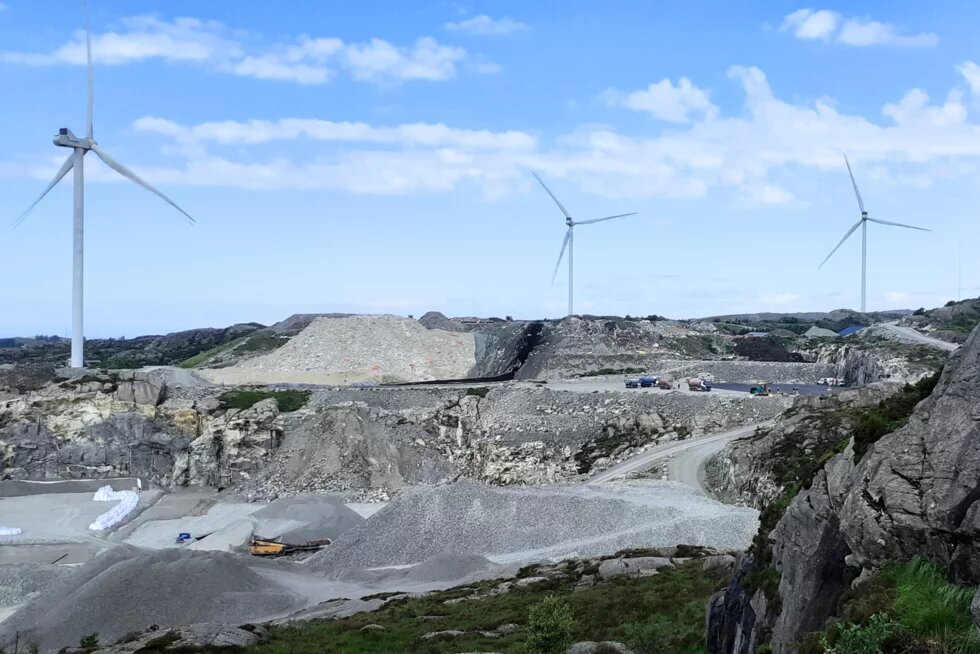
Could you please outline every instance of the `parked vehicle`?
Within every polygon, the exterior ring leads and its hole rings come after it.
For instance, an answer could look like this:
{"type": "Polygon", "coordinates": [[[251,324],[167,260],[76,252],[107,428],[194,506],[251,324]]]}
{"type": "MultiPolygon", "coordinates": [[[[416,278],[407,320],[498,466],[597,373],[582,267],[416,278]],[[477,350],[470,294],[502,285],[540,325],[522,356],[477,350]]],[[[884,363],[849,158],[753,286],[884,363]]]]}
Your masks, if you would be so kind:
{"type": "Polygon", "coordinates": [[[768,384],[763,384],[753,386],[748,390],[752,396],[769,396],[770,394],[768,384]]]}
{"type": "Polygon", "coordinates": [[[645,376],[638,379],[639,386],[645,388],[649,388],[654,386],[658,384],[659,377],[655,376],[645,376]]]}
{"type": "Polygon", "coordinates": [[[636,379],[625,379],[625,387],[628,388],[638,388],[639,386],[639,381],[636,379]]]}
{"type": "Polygon", "coordinates": [[[711,384],[707,380],[700,378],[692,378],[688,380],[688,386],[690,391],[696,391],[711,392],[711,384]]]}
{"type": "Polygon", "coordinates": [[[671,390],[673,386],[673,382],[671,380],[664,378],[660,378],[658,382],[658,387],[663,390],[671,390]]]}

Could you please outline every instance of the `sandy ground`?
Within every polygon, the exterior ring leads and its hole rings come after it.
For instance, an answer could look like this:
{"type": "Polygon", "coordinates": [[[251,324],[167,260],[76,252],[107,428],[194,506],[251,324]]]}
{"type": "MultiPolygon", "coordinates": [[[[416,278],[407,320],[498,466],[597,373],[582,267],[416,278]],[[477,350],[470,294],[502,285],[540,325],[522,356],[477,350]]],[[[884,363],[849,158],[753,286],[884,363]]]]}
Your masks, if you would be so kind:
{"type": "Polygon", "coordinates": [[[195,371],[210,383],[222,385],[261,384],[303,384],[326,385],[344,385],[366,381],[377,381],[376,376],[366,374],[348,373],[334,373],[311,371],[282,371],[229,367],[217,369],[202,369],[195,371]]]}
{"type": "MultiPolygon", "coordinates": [[[[92,493],[47,493],[20,497],[0,498],[0,519],[5,524],[22,528],[20,535],[0,538],[0,542],[7,544],[38,543],[60,543],[104,541],[108,533],[90,531],[88,527],[96,517],[107,511],[111,505],[104,502],[94,502],[92,493]]],[[[141,495],[137,511],[150,505],[160,496],[160,491],[147,491],[141,495]]]]}

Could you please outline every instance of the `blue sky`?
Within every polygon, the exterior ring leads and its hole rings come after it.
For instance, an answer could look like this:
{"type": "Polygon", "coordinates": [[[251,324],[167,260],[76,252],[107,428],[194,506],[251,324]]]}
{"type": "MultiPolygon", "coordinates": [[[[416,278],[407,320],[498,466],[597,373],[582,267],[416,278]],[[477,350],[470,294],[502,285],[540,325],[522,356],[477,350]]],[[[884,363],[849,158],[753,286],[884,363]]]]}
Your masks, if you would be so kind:
{"type": "MultiPolygon", "coordinates": [[[[90,0],[96,67],[96,137],[104,149],[154,183],[199,220],[193,229],[159,199],[115,176],[91,155],[86,158],[86,331],[89,336],[132,335],[252,320],[269,323],[296,312],[339,311],[538,317],[564,315],[566,298],[565,270],[550,284],[564,229],[562,215],[526,171],[537,170],[578,219],[638,210],[639,215],[576,230],[576,312],[686,316],[750,311],[816,310],[859,306],[860,240],[854,237],[820,271],[816,267],[859,215],[841,153],[846,149],[872,217],[927,226],[931,234],[872,225],[869,231],[869,309],[932,306],[980,291],[980,264],[974,254],[980,231],[974,212],[980,171],[980,55],[974,36],[980,9],[971,3],[868,2],[857,13],[844,4],[656,2],[432,2],[408,10],[398,2],[329,3],[292,1],[274,3],[90,0]]],[[[84,132],[85,82],[81,3],[0,0],[0,121],[7,126],[0,164],[0,220],[12,220],[33,201],[67,154],[49,140],[62,125],[84,132]]],[[[70,318],[71,186],[66,179],[18,229],[0,231],[0,334],[67,333],[70,318]]]]}

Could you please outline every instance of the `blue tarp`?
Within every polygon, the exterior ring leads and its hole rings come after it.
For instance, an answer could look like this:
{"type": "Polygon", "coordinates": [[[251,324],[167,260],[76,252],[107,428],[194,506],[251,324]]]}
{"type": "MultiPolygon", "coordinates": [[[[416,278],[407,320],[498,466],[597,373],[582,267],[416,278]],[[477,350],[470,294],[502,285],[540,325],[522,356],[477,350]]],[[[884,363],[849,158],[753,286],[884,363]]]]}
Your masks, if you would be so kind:
{"type": "Polygon", "coordinates": [[[839,336],[848,336],[852,334],[857,333],[865,328],[862,326],[849,326],[839,332],[839,336]]]}

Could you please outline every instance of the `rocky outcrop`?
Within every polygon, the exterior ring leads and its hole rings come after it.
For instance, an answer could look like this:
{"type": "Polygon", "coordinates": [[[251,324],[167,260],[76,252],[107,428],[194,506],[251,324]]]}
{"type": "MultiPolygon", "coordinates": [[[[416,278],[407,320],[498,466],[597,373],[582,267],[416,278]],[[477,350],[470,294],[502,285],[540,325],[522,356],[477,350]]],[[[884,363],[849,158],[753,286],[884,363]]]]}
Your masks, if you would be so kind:
{"type": "Polygon", "coordinates": [[[865,385],[880,381],[904,383],[913,383],[932,374],[942,366],[945,357],[942,352],[927,347],[900,343],[883,339],[864,339],[858,336],[849,338],[845,343],[834,342],[822,345],[813,353],[804,353],[809,357],[815,356],[816,363],[834,367],[831,375],[843,380],[847,385],[865,385]]]}
{"type": "Polygon", "coordinates": [[[121,371],[110,373],[87,373],[37,391],[0,402],[0,479],[67,479],[139,476],[164,486],[189,483],[222,487],[238,483],[259,468],[277,446],[282,435],[281,417],[274,401],[261,402],[247,410],[223,409],[216,396],[170,398],[162,373],[121,371]]]}
{"type": "Polygon", "coordinates": [[[746,505],[762,510],[782,494],[788,484],[797,479],[795,461],[817,458],[849,436],[856,420],[855,410],[873,406],[902,388],[898,384],[879,383],[869,386],[850,389],[837,389],[827,393],[795,397],[792,406],[779,416],[771,427],[758,430],[753,437],[736,441],[712,458],[707,465],[707,484],[716,496],[727,503],[746,505]]]}
{"type": "MultiPolygon", "coordinates": [[[[771,533],[773,566],[780,576],[778,598],[781,605],[773,625],[771,644],[774,653],[792,652],[805,632],[822,628],[835,609],[837,600],[850,583],[892,561],[923,557],[946,564],[956,582],[980,584],[980,420],[980,330],[975,330],[962,348],[953,354],[931,396],[918,405],[905,426],[878,439],[857,462],[851,446],[832,458],[817,474],[811,486],[798,494],[771,533]]],[[[722,632],[721,616],[738,612],[742,597],[735,595],[728,604],[714,607],[718,617],[708,624],[709,634],[722,632]]],[[[735,639],[722,639],[719,651],[735,651],[735,639]]]]}

